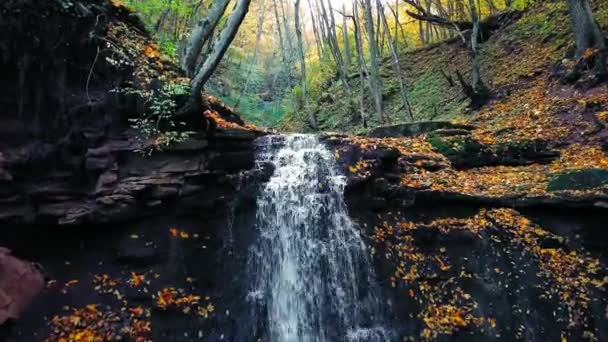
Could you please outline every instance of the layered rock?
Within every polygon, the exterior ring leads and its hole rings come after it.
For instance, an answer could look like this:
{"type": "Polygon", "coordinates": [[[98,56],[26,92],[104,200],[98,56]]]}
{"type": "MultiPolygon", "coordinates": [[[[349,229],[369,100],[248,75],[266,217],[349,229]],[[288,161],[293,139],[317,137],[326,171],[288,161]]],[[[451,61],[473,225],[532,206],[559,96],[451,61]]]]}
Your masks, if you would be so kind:
{"type": "Polygon", "coordinates": [[[354,198],[360,198],[365,193],[381,206],[391,202],[409,205],[415,203],[468,203],[472,205],[506,206],[524,208],[544,206],[568,208],[604,208],[608,202],[608,179],[605,172],[608,158],[599,148],[574,144],[560,149],[552,149],[545,143],[514,142],[510,145],[483,143],[469,136],[464,141],[460,133],[441,137],[436,130],[428,134],[410,137],[388,138],[358,137],[327,134],[324,139],[336,152],[338,162],[349,180],[347,191],[355,194],[354,198]],[[476,148],[467,148],[465,141],[476,148]]]}
{"type": "MultiPolygon", "coordinates": [[[[175,65],[163,56],[135,15],[117,1],[82,1],[66,4],[50,3],[35,6],[28,2],[3,4],[2,13],[10,15],[13,20],[3,21],[6,30],[15,34],[1,38],[0,48],[13,47],[5,52],[0,69],[6,71],[0,85],[12,91],[0,94],[3,112],[0,118],[0,223],[38,223],[67,225],[108,222],[135,218],[158,212],[161,208],[173,211],[201,214],[229,204],[238,196],[239,188],[248,182],[254,162],[254,139],[261,133],[246,127],[238,114],[212,97],[205,97],[199,112],[183,115],[163,124],[168,127],[182,122],[192,138],[184,143],[166,145],[131,128],[133,119],[141,119],[153,97],[163,96],[164,85],[185,83],[175,65]],[[21,34],[23,25],[28,25],[28,32],[37,37],[38,42],[30,42],[21,34]],[[64,30],[65,39],[51,40],[47,33],[64,30]],[[55,20],[45,22],[44,15],[51,15],[55,20]],[[54,53],[42,53],[52,47],[54,53]],[[119,89],[130,89],[126,94],[119,89]]],[[[185,99],[177,97],[172,99],[178,107],[185,99]]]]}
{"type": "Polygon", "coordinates": [[[148,155],[141,153],[147,149],[134,132],[128,130],[120,134],[89,140],[85,138],[79,146],[81,150],[75,151],[53,144],[41,142],[3,151],[3,175],[0,199],[0,221],[15,223],[47,223],[63,225],[75,225],[87,222],[106,222],[146,216],[164,208],[186,213],[190,212],[213,211],[215,207],[231,203],[237,195],[241,186],[247,186],[248,179],[253,177],[254,151],[253,140],[257,137],[254,132],[234,129],[202,134],[186,142],[148,155]]]}

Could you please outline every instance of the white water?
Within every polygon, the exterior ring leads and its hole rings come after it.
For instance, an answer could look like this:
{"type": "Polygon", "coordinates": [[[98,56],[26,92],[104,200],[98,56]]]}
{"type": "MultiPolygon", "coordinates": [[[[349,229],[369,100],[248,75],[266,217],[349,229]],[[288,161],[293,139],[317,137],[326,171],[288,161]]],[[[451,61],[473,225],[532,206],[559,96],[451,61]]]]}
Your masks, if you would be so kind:
{"type": "Polygon", "coordinates": [[[383,326],[384,318],[384,305],[380,301],[367,251],[358,230],[354,226],[348,215],[343,196],[345,178],[338,173],[333,154],[313,136],[301,135],[292,135],[283,137],[266,137],[260,143],[263,149],[258,158],[272,163],[275,168],[273,175],[258,198],[257,230],[258,238],[252,249],[248,265],[252,281],[251,291],[247,299],[253,303],[255,308],[252,319],[256,326],[249,336],[272,342],[375,341],[390,341],[389,334],[383,326]]]}

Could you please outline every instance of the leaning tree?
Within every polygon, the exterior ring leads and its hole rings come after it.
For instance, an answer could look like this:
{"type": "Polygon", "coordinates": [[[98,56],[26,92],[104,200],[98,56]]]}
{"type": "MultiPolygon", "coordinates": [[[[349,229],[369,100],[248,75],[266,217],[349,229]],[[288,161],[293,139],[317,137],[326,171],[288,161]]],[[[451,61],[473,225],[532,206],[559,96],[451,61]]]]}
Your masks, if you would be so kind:
{"type": "Polygon", "coordinates": [[[196,65],[205,44],[212,36],[214,31],[218,25],[230,2],[230,0],[217,0],[219,1],[214,1],[207,15],[201,20],[197,24],[192,30],[191,34],[185,49],[181,62],[182,69],[190,76],[194,76],[196,65]]]}
{"type": "Polygon", "coordinates": [[[224,13],[226,1],[220,0],[213,5],[208,16],[194,29],[190,42],[187,47],[183,63],[184,68],[192,74],[193,78],[191,84],[191,97],[186,107],[186,111],[200,107],[201,93],[206,83],[210,78],[216,69],[235,37],[245,17],[248,12],[251,0],[239,0],[229,18],[224,28],[215,42],[211,50],[200,67],[196,70],[190,69],[195,65],[200,53],[201,48],[211,35],[209,28],[214,25],[211,22],[217,21],[220,16],[224,13]]]}

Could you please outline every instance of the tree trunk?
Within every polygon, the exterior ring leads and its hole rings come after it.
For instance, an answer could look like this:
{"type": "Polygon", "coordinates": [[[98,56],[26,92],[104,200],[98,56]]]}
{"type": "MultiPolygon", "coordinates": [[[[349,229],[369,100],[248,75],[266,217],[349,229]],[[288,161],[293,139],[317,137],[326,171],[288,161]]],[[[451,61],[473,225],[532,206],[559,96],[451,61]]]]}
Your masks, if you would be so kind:
{"type": "Polygon", "coordinates": [[[263,32],[263,28],[266,17],[266,9],[265,2],[266,1],[262,0],[259,5],[260,7],[258,11],[258,23],[256,36],[256,40],[251,64],[249,66],[244,86],[234,106],[237,111],[243,97],[244,97],[248,90],[251,79],[252,69],[256,67],[259,61],[259,54],[261,37],[263,32]]]}
{"type": "MultiPolygon", "coordinates": [[[[350,65],[351,61],[350,44],[348,34],[348,28],[346,16],[343,16],[343,24],[342,31],[343,35],[344,53],[344,62],[347,70],[350,65]]],[[[346,13],[346,7],[344,3],[343,8],[343,12],[346,13]]]]}
{"type": "Polygon", "coordinates": [[[311,0],[308,0],[308,5],[309,5],[313,31],[315,41],[317,49],[317,54],[320,62],[322,60],[325,55],[324,43],[322,39],[320,34],[319,29],[317,22],[317,18],[315,13],[315,9],[313,9],[313,4],[312,6],[311,0]]]}
{"type": "Polygon", "coordinates": [[[473,94],[471,94],[472,105],[475,107],[482,105],[488,97],[489,90],[488,89],[482,80],[478,54],[478,48],[480,37],[480,24],[477,9],[473,0],[469,0],[469,4],[473,23],[473,28],[470,40],[470,51],[472,63],[472,81],[471,85],[473,94]]]}
{"type": "Polygon", "coordinates": [[[418,27],[419,39],[422,46],[426,45],[427,41],[426,43],[424,32],[424,25],[423,21],[418,20],[418,27]]]}
{"type": "Polygon", "coordinates": [[[329,47],[335,62],[338,75],[342,81],[344,90],[348,94],[350,94],[350,87],[348,80],[347,72],[339,45],[335,25],[335,17],[333,14],[333,9],[330,1],[328,2],[329,10],[326,10],[324,2],[325,0],[318,1],[320,7],[322,20],[326,29],[327,39],[329,47]]]}
{"type": "Polygon", "coordinates": [[[281,11],[282,20],[284,27],[285,38],[286,38],[288,49],[290,56],[290,62],[293,63],[295,50],[292,43],[293,37],[291,30],[290,31],[287,15],[285,11],[285,8],[283,0],[279,0],[280,7],[281,11]]]}
{"type": "Polygon", "coordinates": [[[297,42],[298,52],[300,62],[301,80],[301,109],[308,115],[311,125],[313,129],[317,129],[317,121],[313,111],[308,108],[307,94],[306,65],[304,50],[303,45],[302,32],[300,18],[300,0],[295,0],[295,13],[294,11],[295,18],[295,30],[297,42]]]}
{"type": "Polygon", "coordinates": [[[193,76],[196,68],[197,61],[203,48],[205,43],[208,41],[219,22],[225,12],[230,0],[215,0],[207,16],[199,22],[193,30],[190,38],[181,64],[182,68],[189,76],[193,76]]]}
{"type": "Polygon", "coordinates": [[[600,76],[605,76],[607,72],[606,65],[607,50],[605,38],[597,23],[594,19],[588,0],[568,0],[569,9],[572,28],[576,44],[576,58],[580,59],[588,49],[597,49],[595,61],[595,73],[600,76]]]}
{"type": "Polygon", "coordinates": [[[237,33],[239,28],[245,17],[248,11],[251,0],[239,0],[235,9],[228,20],[227,25],[221,33],[214,47],[200,69],[198,71],[191,84],[192,88],[192,98],[198,103],[200,100],[200,95],[204,86],[214,72],[237,33]]]}
{"type": "MultiPolygon", "coordinates": [[[[290,39],[285,35],[288,34],[283,31],[284,27],[281,18],[282,16],[279,12],[279,5],[276,0],[273,0],[273,4],[275,23],[276,29],[278,34],[279,42],[279,50],[281,58],[281,64],[283,67],[283,72],[285,87],[290,89],[292,88],[291,81],[291,75],[292,55],[291,51],[287,51],[286,45],[285,41],[290,39]]],[[[277,80],[279,80],[280,73],[277,73],[273,82],[273,88],[275,87],[277,80]]],[[[278,84],[281,86],[284,84],[278,84]]]]}
{"type": "Polygon", "coordinates": [[[374,19],[373,21],[371,0],[365,0],[363,4],[364,8],[365,25],[368,37],[370,53],[370,84],[371,84],[370,88],[374,102],[375,109],[377,114],[383,122],[387,122],[385,115],[384,117],[382,94],[382,83],[380,77],[380,70],[378,50],[374,25],[374,19]]]}
{"type": "Polygon", "coordinates": [[[370,92],[373,92],[372,84],[370,82],[368,77],[369,73],[367,72],[364,58],[363,47],[360,24],[359,25],[359,20],[358,1],[354,1],[353,8],[353,14],[352,18],[354,26],[355,35],[355,39],[357,54],[357,60],[359,69],[360,83],[360,89],[361,93],[360,100],[360,113],[363,127],[367,129],[367,115],[364,104],[364,81],[367,81],[367,83],[370,88],[370,92]]]}
{"type": "Polygon", "coordinates": [[[163,25],[169,13],[169,9],[165,9],[161,14],[158,19],[154,26],[154,30],[157,34],[159,32],[163,25]]]}
{"type": "Polygon", "coordinates": [[[279,38],[279,48],[281,55],[282,63],[287,63],[287,58],[285,53],[284,44],[284,40],[281,22],[280,19],[280,14],[279,16],[277,1],[273,0],[273,4],[275,20],[275,24],[277,29],[277,31],[279,38]]]}
{"type": "Polygon", "coordinates": [[[402,106],[407,112],[409,121],[413,121],[414,118],[411,106],[407,95],[407,91],[406,86],[404,81],[401,67],[397,52],[396,47],[392,39],[388,23],[385,16],[381,0],[376,0],[378,12],[387,35],[387,39],[390,52],[392,57],[393,65],[399,81],[401,101],[402,101],[402,106]]]}

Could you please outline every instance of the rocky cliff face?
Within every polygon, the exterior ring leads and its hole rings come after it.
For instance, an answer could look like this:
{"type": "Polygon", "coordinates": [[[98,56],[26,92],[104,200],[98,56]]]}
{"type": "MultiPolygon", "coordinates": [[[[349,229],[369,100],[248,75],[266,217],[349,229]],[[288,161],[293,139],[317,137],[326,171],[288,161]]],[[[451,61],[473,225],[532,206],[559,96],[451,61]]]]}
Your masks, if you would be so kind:
{"type": "Polygon", "coordinates": [[[254,148],[253,144],[256,134],[245,130],[220,131],[210,134],[201,134],[194,139],[149,156],[136,152],[143,149],[140,141],[132,131],[109,135],[101,134],[84,126],[84,131],[74,132],[83,138],[76,150],[53,142],[33,141],[26,145],[2,150],[3,177],[0,183],[0,221],[14,223],[43,223],[65,225],[76,225],[86,223],[98,223],[137,218],[156,213],[161,209],[185,213],[211,212],[234,201],[242,187],[246,187],[250,178],[254,177],[254,148]]]}
{"type": "Polygon", "coordinates": [[[606,237],[604,226],[606,193],[604,164],[608,159],[597,149],[571,147],[558,152],[533,143],[516,143],[505,145],[470,142],[470,128],[423,127],[417,124],[412,127],[393,127],[387,129],[392,137],[384,137],[382,128],[374,132],[375,137],[329,135],[324,138],[331,146],[348,182],[346,193],[352,216],[367,237],[380,282],[386,290],[388,302],[396,316],[395,328],[402,340],[501,341],[520,340],[605,339],[608,323],[606,237]]]}
{"type": "Polygon", "coordinates": [[[192,134],[186,142],[167,145],[158,139],[142,137],[129,120],[140,117],[146,101],[113,91],[125,87],[153,96],[165,84],[181,81],[180,73],[160,52],[136,17],[117,1],[83,1],[8,1],[0,4],[0,28],[9,34],[0,37],[0,90],[0,218],[0,246],[9,246],[16,255],[41,264],[50,280],[47,287],[13,327],[3,326],[0,339],[9,341],[72,340],[84,338],[88,323],[97,326],[101,332],[129,340],[183,341],[198,335],[218,339],[235,324],[228,315],[228,309],[243,304],[238,281],[245,259],[234,251],[246,250],[255,214],[255,197],[259,183],[269,175],[270,168],[255,163],[255,139],[263,133],[245,126],[241,118],[230,108],[209,97],[204,98],[200,112],[178,117],[192,134]],[[220,318],[214,312],[214,305],[227,315],[220,318]],[[157,306],[160,297],[166,300],[164,310],[157,306]]]}
{"type": "Polygon", "coordinates": [[[241,187],[247,186],[254,160],[253,141],[260,133],[243,127],[243,122],[231,109],[209,97],[199,114],[181,118],[195,134],[188,142],[159,149],[148,155],[139,152],[154,150],[155,142],[141,137],[130,125],[128,120],[137,117],[145,103],[113,91],[125,85],[153,94],[164,83],[179,80],[180,74],[170,61],[164,58],[145,32],[145,28],[130,11],[115,1],[101,1],[54,2],[38,5],[27,2],[5,2],[2,6],[2,25],[6,32],[13,32],[0,40],[2,78],[0,100],[3,109],[0,118],[0,223],[37,223],[67,225],[108,222],[146,216],[162,209],[186,213],[211,213],[235,200],[241,187]],[[227,124],[218,126],[217,119],[227,124]]]}

